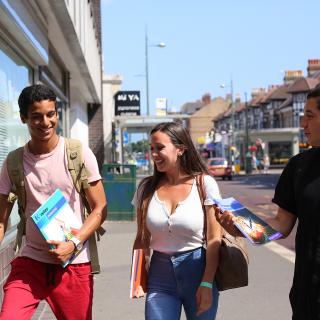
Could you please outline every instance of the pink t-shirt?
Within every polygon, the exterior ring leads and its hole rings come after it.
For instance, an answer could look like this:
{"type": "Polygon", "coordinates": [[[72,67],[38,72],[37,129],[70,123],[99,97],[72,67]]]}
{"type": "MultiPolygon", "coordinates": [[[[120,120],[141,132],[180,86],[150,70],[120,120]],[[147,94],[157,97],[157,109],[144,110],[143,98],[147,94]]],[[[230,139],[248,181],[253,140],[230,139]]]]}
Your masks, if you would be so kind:
{"type": "MultiPolygon", "coordinates": [[[[59,141],[54,150],[47,154],[35,155],[30,152],[27,143],[24,147],[23,165],[26,185],[25,185],[27,201],[25,214],[27,219],[26,226],[26,239],[25,244],[21,250],[20,255],[28,257],[46,263],[55,263],[48,252],[49,248],[46,242],[30,217],[42,203],[44,203],[57,188],[61,190],[74,212],[78,217],[80,221],[83,221],[83,206],[79,194],[75,188],[70,174],[68,169],[64,138],[60,137],[59,141]]],[[[93,182],[101,179],[97,162],[93,152],[87,147],[83,146],[83,156],[85,165],[88,172],[88,181],[93,182]]],[[[0,194],[8,195],[12,186],[8,175],[7,166],[5,161],[1,170],[0,177],[0,194]]],[[[74,259],[72,263],[82,263],[90,261],[88,242],[86,242],[84,247],[80,254],[74,259]]]]}

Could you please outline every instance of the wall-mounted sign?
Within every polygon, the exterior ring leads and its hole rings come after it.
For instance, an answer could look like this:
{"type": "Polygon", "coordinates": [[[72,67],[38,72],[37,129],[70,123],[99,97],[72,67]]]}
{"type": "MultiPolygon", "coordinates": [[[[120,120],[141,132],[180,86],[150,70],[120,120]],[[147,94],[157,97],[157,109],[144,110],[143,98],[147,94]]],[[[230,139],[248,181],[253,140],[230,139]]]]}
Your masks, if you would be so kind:
{"type": "Polygon", "coordinates": [[[157,98],[156,101],[156,115],[159,116],[165,116],[167,113],[167,99],[165,98],[157,98]]]}
{"type": "Polygon", "coordinates": [[[115,115],[118,116],[127,115],[125,116],[132,115],[140,115],[140,91],[120,91],[115,94],[114,100],[115,98],[115,115]]]}

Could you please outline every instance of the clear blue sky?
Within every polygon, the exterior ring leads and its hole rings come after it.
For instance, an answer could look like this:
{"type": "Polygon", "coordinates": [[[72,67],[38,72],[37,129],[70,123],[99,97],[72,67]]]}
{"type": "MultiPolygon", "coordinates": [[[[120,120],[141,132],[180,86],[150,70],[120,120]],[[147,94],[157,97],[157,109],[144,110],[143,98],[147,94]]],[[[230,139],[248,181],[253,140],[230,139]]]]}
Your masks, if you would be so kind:
{"type": "Polygon", "coordinates": [[[145,28],[147,24],[149,44],[165,42],[167,47],[162,49],[149,47],[150,110],[153,115],[155,110],[155,98],[160,97],[168,98],[169,108],[179,109],[185,102],[194,101],[201,98],[204,93],[209,92],[212,97],[223,96],[229,92],[229,88],[221,89],[219,85],[224,82],[228,86],[232,75],[234,86],[234,93],[240,93],[243,98],[244,91],[250,93],[252,88],[265,87],[271,84],[283,83],[283,70],[302,70],[306,76],[307,60],[320,57],[319,23],[320,1],[316,0],[190,0],[102,0],[102,30],[104,69],[105,74],[119,74],[123,76],[122,90],[141,90],[142,114],[146,111],[145,86],[145,62],[145,28]]]}

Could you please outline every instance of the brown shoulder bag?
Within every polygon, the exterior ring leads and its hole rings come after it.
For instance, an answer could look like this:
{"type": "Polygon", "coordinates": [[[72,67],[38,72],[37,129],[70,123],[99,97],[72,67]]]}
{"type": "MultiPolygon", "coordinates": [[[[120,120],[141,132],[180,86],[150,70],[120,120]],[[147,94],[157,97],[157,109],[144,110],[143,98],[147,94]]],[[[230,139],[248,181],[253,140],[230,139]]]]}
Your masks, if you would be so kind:
{"type": "MultiPolygon", "coordinates": [[[[248,265],[249,261],[247,245],[245,238],[241,237],[233,237],[225,231],[222,236],[219,258],[219,264],[216,273],[215,278],[217,285],[219,291],[243,287],[248,285],[248,265]]],[[[206,239],[206,212],[204,204],[205,197],[204,184],[204,177],[202,173],[196,179],[199,194],[204,214],[204,235],[206,239]]]]}

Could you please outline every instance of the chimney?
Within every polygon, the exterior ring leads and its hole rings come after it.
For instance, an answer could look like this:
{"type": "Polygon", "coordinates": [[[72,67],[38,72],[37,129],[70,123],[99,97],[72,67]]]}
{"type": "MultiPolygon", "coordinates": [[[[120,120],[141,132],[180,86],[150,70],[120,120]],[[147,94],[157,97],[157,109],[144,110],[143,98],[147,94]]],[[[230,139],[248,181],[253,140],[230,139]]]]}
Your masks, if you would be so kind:
{"type": "Polygon", "coordinates": [[[285,75],[283,80],[284,82],[284,84],[290,84],[294,82],[294,81],[298,79],[303,78],[303,71],[299,70],[287,70],[286,72],[285,70],[285,75]]]}
{"type": "Polygon", "coordinates": [[[320,71],[320,59],[309,59],[308,61],[308,65],[307,69],[308,73],[308,77],[310,77],[315,73],[318,71],[320,71]]]}
{"type": "Polygon", "coordinates": [[[238,92],[235,96],[234,102],[237,104],[239,104],[241,101],[241,97],[239,93],[238,92]]]}
{"type": "Polygon", "coordinates": [[[266,89],[264,88],[253,88],[251,92],[251,95],[252,99],[255,99],[262,96],[266,94],[266,89]]]}
{"type": "Polygon", "coordinates": [[[203,106],[207,105],[211,103],[211,95],[209,93],[205,93],[202,97],[202,104],[203,106]]]}

